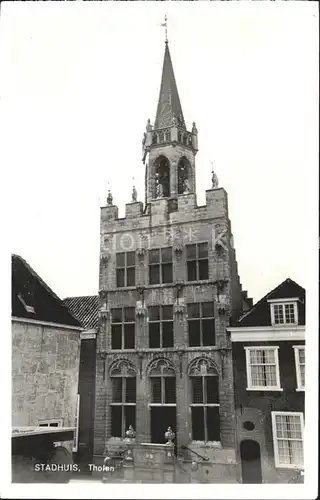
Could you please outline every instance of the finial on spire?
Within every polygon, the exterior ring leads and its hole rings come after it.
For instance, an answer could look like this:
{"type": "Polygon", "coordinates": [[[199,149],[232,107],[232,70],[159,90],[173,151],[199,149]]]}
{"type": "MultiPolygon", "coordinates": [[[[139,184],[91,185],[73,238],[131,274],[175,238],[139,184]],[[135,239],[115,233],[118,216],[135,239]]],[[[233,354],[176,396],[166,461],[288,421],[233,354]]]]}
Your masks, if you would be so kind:
{"type": "Polygon", "coordinates": [[[164,20],[165,22],[160,25],[165,28],[165,41],[166,45],[168,43],[167,30],[167,15],[165,15],[164,20]]]}

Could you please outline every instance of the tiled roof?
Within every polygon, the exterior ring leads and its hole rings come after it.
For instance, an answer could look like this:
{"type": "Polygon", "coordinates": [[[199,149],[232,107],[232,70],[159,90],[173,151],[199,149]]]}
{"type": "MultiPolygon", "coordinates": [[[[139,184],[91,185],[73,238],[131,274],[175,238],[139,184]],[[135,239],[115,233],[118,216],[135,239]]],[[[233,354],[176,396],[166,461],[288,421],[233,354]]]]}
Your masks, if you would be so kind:
{"type": "Polygon", "coordinates": [[[179,125],[185,128],[185,124],[174,73],[168,43],[166,43],[165,50],[160,91],[158,104],[156,118],[154,126],[155,129],[163,128],[171,126],[173,117],[175,116],[179,125]]]}
{"type": "Polygon", "coordinates": [[[261,299],[248,311],[240,318],[236,326],[242,327],[251,326],[270,326],[271,322],[269,304],[267,300],[276,299],[299,298],[298,305],[298,319],[299,325],[305,325],[305,289],[289,278],[288,278],[267,294],[261,299]]]}
{"type": "Polygon", "coordinates": [[[63,304],[62,300],[57,296],[24,259],[17,255],[12,255],[12,316],[16,317],[72,326],[76,326],[80,329],[80,324],[63,304]]]}
{"type": "Polygon", "coordinates": [[[79,297],[68,297],[63,300],[63,303],[78,320],[84,328],[98,328],[99,310],[99,296],[81,296],[79,297]]]}

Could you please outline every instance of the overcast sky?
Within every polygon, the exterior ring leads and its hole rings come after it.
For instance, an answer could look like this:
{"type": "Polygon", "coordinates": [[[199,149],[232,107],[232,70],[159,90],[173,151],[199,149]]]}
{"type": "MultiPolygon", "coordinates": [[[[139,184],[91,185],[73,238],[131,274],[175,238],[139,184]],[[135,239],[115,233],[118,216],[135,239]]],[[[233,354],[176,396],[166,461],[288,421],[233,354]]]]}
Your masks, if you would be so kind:
{"type": "Polygon", "coordinates": [[[141,142],[147,119],[155,119],[164,51],[164,32],[160,25],[167,12],[169,44],[184,116],[189,130],[195,120],[199,133],[199,150],[196,159],[198,205],[205,204],[205,190],[210,188],[211,164],[213,160],[221,186],[228,192],[229,209],[240,277],[244,289],[256,300],[289,276],[305,287],[310,230],[310,211],[318,210],[313,202],[317,177],[318,93],[318,15],[316,2],[95,2],[3,2],[1,16],[2,72],[1,92],[2,102],[4,168],[11,176],[10,204],[11,224],[10,251],[21,254],[60,297],[97,294],[98,285],[100,206],[105,204],[109,184],[122,217],[125,203],[130,201],[133,175],[136,180],[139,200],[144,201],[144,167],[141,161],[141,142]]]}

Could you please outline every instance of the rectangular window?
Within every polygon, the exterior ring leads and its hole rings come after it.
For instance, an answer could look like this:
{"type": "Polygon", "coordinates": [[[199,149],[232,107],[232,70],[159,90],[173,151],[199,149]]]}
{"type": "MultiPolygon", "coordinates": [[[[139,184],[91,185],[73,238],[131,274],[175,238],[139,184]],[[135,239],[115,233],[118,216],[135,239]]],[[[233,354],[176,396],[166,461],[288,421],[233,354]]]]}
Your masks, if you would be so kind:
{"type": "Polygon", "coordinates": [[[298,324],[298,317],[297,302],[290,302],[280,303],[270,303],[271,311],[271,321],[272,325],[285,325],[298,324]]]}
{"type": "Polygon", "coordinates": [[[129,307],[111,309],[112,320],[111,327],[111,349],[135,349],[135,308],[129,307]]]}
{"type": "Polygon", "coordinates": [[[187,259],[187,281],[195,281],[206,280],[209,278],[208,265],[208,243],[207,242],[203,243],[189,245],[186,245],[187,259]]]}
{"type": "Polygon", "coordinates": [[[149,348],[164,348],[173,347],[174,343],[173,334],[173,306],[155,306],[153,307],[149,307],[148,311],[149,313],[149,348]]]}
{"type": "Polygon", "coordinates": [[[188,304],[188,320],[189,342],[189,347],[208,346],[215,346],[215,329],[214,306],[214,302],[205,302],[203,303],[198,303],[188,304]]]}
{"type": "Polygon", "coordinates": [[[305,390],[305,346],[293,346],[294,350],[295,359],[296,373],[297,386],[297,390],[305,390]]]}
{"type": "Polygon", "coordinates": [[[246,356],[247,378],[247,390],[282,390],[280,386],[279,364],[278,355],[278,347],[270,346],[256,347],[245,347],[246,356]]]}
{"type": "Polygon", "coordinates": [[[124,287],[135,286],[135,252],[122,252],[116,254],[116,277],[117,287],[124,287]]]}
{"type": "Polygon", "coordinates": [[[220,427],[219,404],[219,384],[217,376],[190,376],[191,386],[191,398],[192,402],[190,406],[191,407],[192,429],[192,439],[205,442],[210,441],[220,441],[220,427]]]}
{"type": "Polygon", "coordinates": [[[303,413],[293,412],[271,412],[272,416],[272,425],[275,460],[275,466],[278,468],[303,468],[304,464],[303,449],[303,429],[304,425],[303,418],[303,413]]]}
{"type": "Polygon", "coordinates": [[[168,247],[166,248],[149,250],[149,283],[153,285],[158,284],[173,283],[172,254],[172,247],[168,247]]]}
{"type": "Polygon", "coordinates": [[[62,427],[63,421],[62,419],[52,419],[50,420],[44,420],[38,421],[38,427],[62,427]]]}
{"type": "Polygon", "coordinates": [[[150,376],[151,390],[151,404],[162,405],[176,405],[176,381],[175,377],[163,376],[150,376]]]}
{"type": "Polygon", "coordinates": [[[111,411],[111,433],[112,437],[118,437],[125,438],[125,433],[131,424],[135,430],[135,419],[136,397],[136,377],[111,377],[112,390],[111,393],[112,394],[111,411]]]}

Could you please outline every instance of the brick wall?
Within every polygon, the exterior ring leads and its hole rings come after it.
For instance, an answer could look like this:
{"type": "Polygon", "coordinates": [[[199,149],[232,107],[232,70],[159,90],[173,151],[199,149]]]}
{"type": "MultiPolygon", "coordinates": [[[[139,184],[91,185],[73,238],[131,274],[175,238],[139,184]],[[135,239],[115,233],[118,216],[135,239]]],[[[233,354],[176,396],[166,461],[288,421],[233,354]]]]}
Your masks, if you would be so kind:
{"type": "Polygon", "coordinates": [[[45,326],[19,321],[12,321],[12,426],[36,426],[39,420],[62,419],[63,426],[75,426],[76,403],[78,386],[80,344],[79,331],[58,327],[45,326]]]}

